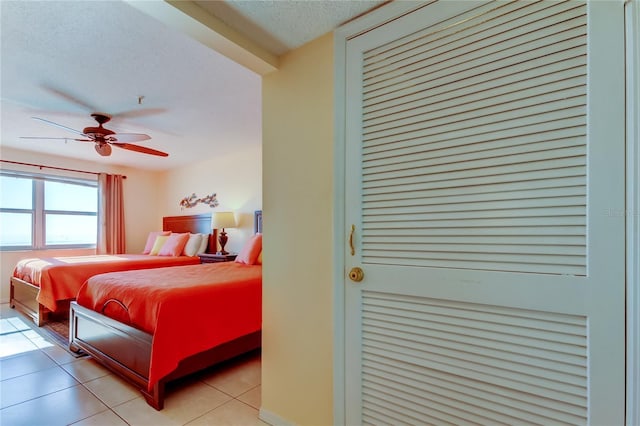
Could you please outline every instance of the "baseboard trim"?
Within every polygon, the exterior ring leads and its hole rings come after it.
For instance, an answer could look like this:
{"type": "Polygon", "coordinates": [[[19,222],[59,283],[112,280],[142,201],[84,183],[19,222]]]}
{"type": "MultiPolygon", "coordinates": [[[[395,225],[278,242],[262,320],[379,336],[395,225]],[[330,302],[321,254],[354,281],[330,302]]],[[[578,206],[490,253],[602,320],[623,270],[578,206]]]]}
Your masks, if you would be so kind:
{"type": "Polygon", "coordinates": [[[273,426],[297,426],[296,424],[286,420],[279,416],[273,413],[262,408],[260,408],[259,413],[259,419],[273,426]]]}

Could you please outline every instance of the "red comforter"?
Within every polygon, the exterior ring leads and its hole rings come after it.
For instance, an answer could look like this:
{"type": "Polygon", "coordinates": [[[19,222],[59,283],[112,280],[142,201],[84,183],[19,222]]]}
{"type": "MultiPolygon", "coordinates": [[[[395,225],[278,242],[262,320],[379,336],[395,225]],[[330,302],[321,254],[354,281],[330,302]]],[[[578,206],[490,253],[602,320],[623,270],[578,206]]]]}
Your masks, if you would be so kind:
{"type": "Polygon", "coordinates": [[[180,361],[192,355],[261,329],[262,265],[248,265],[232,262],[102,274],[91,277],[81,288],[77,296],[77,303],[153,335],[149,379],[149,391],[162,378],[175,369],[180,361]]]}
{"type": "Polygon", "coordinates": [[[184,265],[199,264],[199,258],[184,256],[175,257],[169,256],[157,256],[137,254],[122,254],[120,255],[96,255],[61,257],[38,258],[24,259],[19,261],[13,272],[13,276],[27,282],[40,287],[37,298],[38,302],[52,311],[57,311],[57,301],[75,298],[76,294],[83,283],[90,277],[97,274],[109,272],[184,265]]]}

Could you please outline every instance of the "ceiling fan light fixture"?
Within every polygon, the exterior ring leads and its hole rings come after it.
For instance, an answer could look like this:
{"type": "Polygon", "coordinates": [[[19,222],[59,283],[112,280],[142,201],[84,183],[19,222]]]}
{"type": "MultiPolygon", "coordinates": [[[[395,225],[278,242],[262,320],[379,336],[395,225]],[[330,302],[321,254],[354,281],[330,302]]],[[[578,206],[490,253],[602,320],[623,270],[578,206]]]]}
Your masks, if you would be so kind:
{"type": "Polygon", "coordinates": [[[110,156],[112,151],[112,150],[111,146],[107,143],[103,143],[97,142],[94,146],[95,149],[98,154],[102,156],[110,156]]]}

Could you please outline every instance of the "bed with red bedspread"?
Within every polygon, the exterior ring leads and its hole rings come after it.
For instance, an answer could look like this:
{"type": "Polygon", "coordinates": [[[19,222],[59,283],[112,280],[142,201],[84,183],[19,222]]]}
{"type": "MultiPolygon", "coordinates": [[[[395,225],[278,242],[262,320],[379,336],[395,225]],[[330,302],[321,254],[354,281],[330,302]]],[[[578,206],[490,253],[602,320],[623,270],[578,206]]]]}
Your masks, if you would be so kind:
{"type": "MultiPolygon", "coordinates": [[[[69,339],[71,350],[86,352],[99,362],[139,388],[150,405],[159,410],[163,408],[166,383],[175,379],[257,348],[261,347],[262,289],[261,241],[261,211],[256,213],[256,234],[252,240],[259,241],[259,249],[254,253],[255,259],[247,263],[227,262],[101,274],[92,277],[80,288],[75,302],[71,302],[69,339]]],[[[242,250],[237,260],[243,255],[242,250]]]]}
{"type": "MultiPolygon", "coordinates": [[[[39,326],[46,322],[49,317],[57,313],[61,316],[68,317],[69,302],[74,299],[81,285],[91,276],[107,272],[199,264],[199,258],[187,256],[159,256],[143,254],[122,254],[120,255],[95,255],[60,257],[33,258],[20,260],[14,269],[11,278],[10,305],[28,316],[39,326]]],[[[168,216],[163,218],[163,230],[179,233],[191,232],[209,234],[211,230],[211,216],[207,214],[184,216],[168,216]]]]}
{"type": "Polygon", "coordinates": [[[14,270],[13,277],[30,283],[40,288],[36,300],[51,311],[58,311],[58,302],[74,298],[82,284],[91,276],[107,272],[199,264],[199,258],[186,256],[161,256],[141,254],[121,254],[119,255],[91,255],[60,257],[30,258],[19,261],[14,270]]]}
{"type": "MultiPolygon", "coordinates": [[[[92,277],[81,288],[75,301],[71,305],[70,348],[84,350],[108,367],[128,364],[122,353],[127,357],[132,354],[131,345],[124,339],[121,350],[114,341],[107,341],[102,325],[108,324],[114,333],[134,334],[148,344],[140,358],[132,361],[126,374],[118,368],[116,372],[127,378],[138,376],[133,382],[140,387],[151,406],[161,410],[165,379],[185,360],[192,356],[246,336],[259,336],[261,329],[261,298],[262,266],[231,262],[186,266],[102,274],[92,277]],[[114,359],[106,362],[106,354],[114,359]],[[96,329],[96,320],[100,326],[96,329]]],[[[258,339],[247,350],[259,347],[258,339]]]]}

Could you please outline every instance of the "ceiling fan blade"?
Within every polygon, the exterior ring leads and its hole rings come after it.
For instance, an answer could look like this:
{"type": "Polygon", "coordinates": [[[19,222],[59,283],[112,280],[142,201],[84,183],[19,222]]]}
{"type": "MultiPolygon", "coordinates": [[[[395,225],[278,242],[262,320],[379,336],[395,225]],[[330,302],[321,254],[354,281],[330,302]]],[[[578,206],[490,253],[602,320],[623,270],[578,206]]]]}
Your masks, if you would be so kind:
{"type": "Polygon", "coordinates": [[[49,140],[62,140],[69,141],[69,140],[85,142],[95,142],[94,140],[88,139],[81,139],[69,137],[49,137],[37,136],[31,137],[25,136],[21,136],[20,139],[24,139],[49,140]]]}
{"type": "Polygon", "coordinates": [[[113,117],[119,119],[134,118],[147,116],[165,113],[168,110],[165,108],[143,108],[143,109],[124,111],[117,113],[113,114],[113,117]]]}
{"type": "Polygon", "coordinates": [[[32,104],[24,101],[13,99],[2,96],[1,98],[0,96],[0,102],[3,103],[8,103],[24,109],[33,109],[36,107],[32,104]]]}
{"type": "Polygon", "coordinates": [[[154,155],[158,156],[167,157],[169,154],[160,151],[145,147],[137,145],[126,143],[111,142],[111,145],[121,148],[142,153],[154,155]]]}
{"type": "Polygon", "coordinates": [[[147,140],[151,139],[150,135],[135,133],[116,133],[109,136],[110,141],[121,142],[135,142],[147,140]]]}
{"type": "Polygon", "coordinates": [[[51,87],[47,85],[42,85],[43,88],[48,91],[77,105],[82,107],[85,111],[95,111],[99,109],[94,106],[87,103],[73,96],[58,89],[51,87]]]}
{"type": "Polygon", "coordinates": [[[38,136],[30,137],[26,136],[21,136],[20,139],[43,139],[62,140],[74,140],[74,138],[55,137],[48,137],[38,136]]]}
{"type": "Polygon", "coordinates": [[[66,126],[38,117],[32,117],[33,119],[38,120],[53,126],[61,128],[88,138],[90,138],[89,136],[84,133],[66,126]]]}

